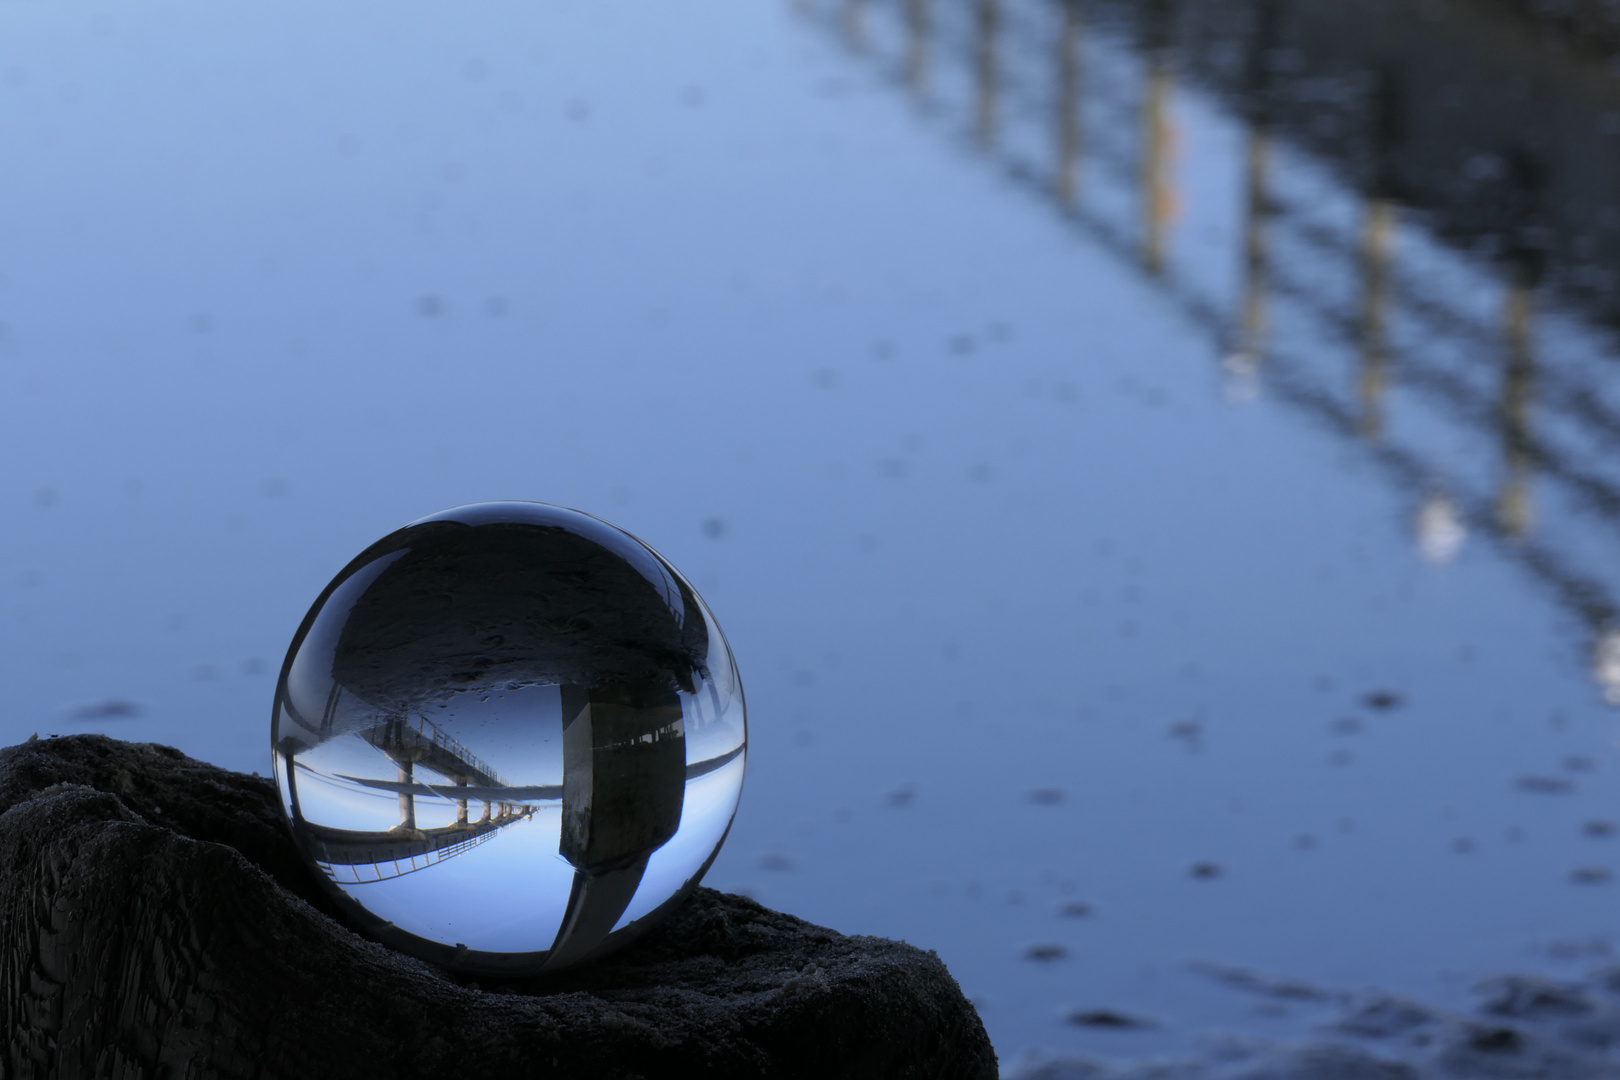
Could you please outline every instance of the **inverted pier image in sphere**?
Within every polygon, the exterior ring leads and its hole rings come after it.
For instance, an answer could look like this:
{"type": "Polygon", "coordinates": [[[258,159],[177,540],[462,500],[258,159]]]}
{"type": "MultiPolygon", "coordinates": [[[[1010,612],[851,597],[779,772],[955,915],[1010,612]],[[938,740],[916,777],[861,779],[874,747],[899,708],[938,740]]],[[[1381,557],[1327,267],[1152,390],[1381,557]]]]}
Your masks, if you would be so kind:
{"type": "Polygon", "coordinates": [[[299,849],[357,925],[396,948],[465,973],[515,977],[555,971],[603,954],[646,930],[700,882],[727,834],[742,788],[748,739],[742,686],[730,650],[705,602],[676,570],[639,539],[589,514],[532,501],[460,506],[413,522],[374,543],[348,564],[317,598],[292,641],[278,681],[272,716],[273,767],[285,812],[299,849]]]}

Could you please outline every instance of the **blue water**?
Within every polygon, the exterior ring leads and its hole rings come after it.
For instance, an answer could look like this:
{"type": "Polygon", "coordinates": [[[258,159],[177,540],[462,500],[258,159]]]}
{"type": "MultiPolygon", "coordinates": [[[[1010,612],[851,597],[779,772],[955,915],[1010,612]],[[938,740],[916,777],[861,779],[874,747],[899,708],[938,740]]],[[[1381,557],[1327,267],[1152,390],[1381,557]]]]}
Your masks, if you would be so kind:
{"type": "MultiPolygon", "coordinates": [[[[1079,211],[1049,196],[1043,107],[1008,90],[989,137],[974,118],[970,54],[941,47],[926,100],[906,87],[894,7],[874,5],[858,34],[836,10],[781,3],[379,3],[9,0],[0,6],[0,506],[0,671],[11,689],[0,738],[84,731],[166,742],[227,767],[266,772],[273,675],[304,611],[335,572],[376,537],[436,509],[482,499],[536,499],[582,508],[642,536],[694,582],[726,630],[749,694],[750,773],[735,827],[707,881],[849,933],[887,934],[939,952],[977,1003],[1005,1064],[1063,1050],[1127,1056],[1188,1044],[1215,1028],[1285,1035],[1304,1021],[1226,990],[1193,962],[1238,965],[1337,987],[1377,984],[1454,1002],[1485,972],[1586,963],[1615,936],[1614,885],[1575,883],[1571,872],[1613,867],[1613,845],[1582,825],[1619,816],[1615,719],[1591,668],[1601,632],[1533,569],[1546,551],[1598,579],[1614,564],[1614,534],[1549,478],[1530,476],[1534,522],[1515,537],[1483,525],[1509,466],[1497,439],[1392,386],[1382,443],[1336,428],[1303,404],[1308,375],[1345,398],[1355,384],[1356,350],[1280,298],[1269,323],[1277,352],[1251,372],[1233,346],[1242,293],[1244,121],[1189,79],[1165,83],[1174,210],[1162,215],[1164,270],[1144,269],[1140,174],[1085,157],[1079,211]],[[1422,558],[1415,521],[1434,493],[1455,498],[1462,528],[1422,558]],[[1066,1025],[1067,1011],[1097,1005],[1155,1018],[1141,1033],[1066,1025]],[[1389,464],[1397,443],[1430,464],[1421,484],[1389,464]]],[[[1144,60],[1128,39],[1099,30],[1085,39],[1093,77],[1120,91],[1088,107],[1093,144],[1137,155],[1144,60]]],[[[1498,273],[1401,222],[1398,249],[1413,272],[1495,327],[1510,290],[1498,273]]],[[[1280,141],[1273,179],[1331,226],[1353,234],[1365,208],[1333,171],[1280,141]]],[[[1607,345],[1551,301],[1536,308],[1537,355],[1603,365],[1607,345]]],[[[1354,274],[1279,239],[1276,258],[1322,294],[1353,304],[1354,274]]],[[[1009,12],[1009,40],[1052,32],[1051,8],[1009,12]]],[[[941,33],[971,24],[968,5],[939,5],[941,33]]]]}

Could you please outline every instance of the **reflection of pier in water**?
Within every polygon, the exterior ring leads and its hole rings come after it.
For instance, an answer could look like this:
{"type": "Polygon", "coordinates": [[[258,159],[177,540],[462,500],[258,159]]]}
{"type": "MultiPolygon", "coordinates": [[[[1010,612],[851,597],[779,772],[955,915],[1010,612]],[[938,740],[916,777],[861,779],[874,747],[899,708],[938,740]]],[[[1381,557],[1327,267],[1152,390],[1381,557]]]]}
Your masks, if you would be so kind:
{"type": "MultiPolygon", "coordinates": [[[[461,744],[420,715],[413,720],[399,718],[353,733],[394,762],[399,778],[388,780],[337,774],[322,780],[339,780],[368,790],[391,793],[397,797],[401,822],[389,830],[350,830],[312,823],[304,818],[299,805],[297,771],[320,776],[296,760],[296,751],[283,750],[295,821],[312,854],[334,879],[351,885],[386,880],[432,866],[489,840],[502,829],[532,817],[539,803],[561,803],[565,785],[515,785],[508,783],[461,744]],[[423,829],[417,826],[417,798],[453,801],[458,812],[454,824],[423,829]],[[417,775],[418,766],[438,774],[444,781],[435,783],[417,775]],[[470,818],[471,803],[482,803],[481,816],[470,818]]],[[[724,767],[743,753],[742,746],[684,767],[687,782],[724,767]]]]}
{"type": "MultiPolygon", "coordinates": [[[[1620,472],[1602,460],[1620,446],[1620,403],[1608,389],[1620,316],[1620,187],[1620,80],[1582,57],[1537,54],[1499,8],[1466,0],[1419,6],[1376,0],[1327,5],[1294,0],[1140,0],[842,0],[844,26],[859,8],[860,57],[881,67],[971,148],[1156,287],[1209,341],[1236,398],[1259,389],[1368,453],[1386,479],[1413,499],[1420,551],[1442,561],[1470,534],[1487,538],[1582,623],[1593,644],[1593,673],[1612,700],[1620,700],[1620,580],[1605,557],[1620,536],[1620,472]],[[1241,125],[1234,290],[1177,251],[1176,73],[1210,93],[1241,125]],[[1482,449],[1460,458],[1428,433],[1396,422],[1414,407],[1482,449]],[[1558,352],[1543,341],[1549,311],[1586,337],[1558,352]],[[1333,181],[1327,207],[1313,170],[1325,165],[1333,181]],[[1482,290],[1498,294],[1494,317],[1473,301],[1482,290]],[[1307,334],[1284,337],[1284,316],[1307,334]],[[1436,277],[1436,251],[1450,260],[1436,277]]],[[[829,0],[801,0],[811,17],[829,14],[829,0]]]]}

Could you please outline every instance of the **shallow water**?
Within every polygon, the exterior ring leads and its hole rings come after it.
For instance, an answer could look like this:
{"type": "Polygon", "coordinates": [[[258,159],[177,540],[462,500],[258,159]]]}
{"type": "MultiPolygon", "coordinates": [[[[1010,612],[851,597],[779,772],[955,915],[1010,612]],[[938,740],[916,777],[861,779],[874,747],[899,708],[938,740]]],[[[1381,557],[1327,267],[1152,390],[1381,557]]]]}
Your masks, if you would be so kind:
{"type": "Polygon", "coordinates": [[[1335,19],[1307,4],[1160,6],[976,3],[431,5],[7,0],[0,8],[0,435],[6,454],[0,621],[11,700],[0,737],[86,730],[168,742],[223,765],[266,772],[273,675],[307,605],[353,554],[409,519],[475,499],[536,499],[584,508],[648,540],[701,590],[734,648],[752,708],[750,777],[732,835],[707,881],[848,932],[894,935],[940,952],[979,1007],[1006,1065],[1061,1051],[1126,1057],[1191,1045],[1214,1028],[1285,1036],[1309,1021],[1305,1005],[1233,991],[1236,970],[1333,987],[1379,984],[1446,1004],[1498,969],[1582,970],[1613,948],[1616,732],[1616,498],[1612,251],[1620,81],[1578,56],[1552,63],[1461,0],[1407,15],[1369,0],[1335,19]],[[1152,1020],[1141,1028],[1069,1023],[1096,1008],[1152,1020]]]}

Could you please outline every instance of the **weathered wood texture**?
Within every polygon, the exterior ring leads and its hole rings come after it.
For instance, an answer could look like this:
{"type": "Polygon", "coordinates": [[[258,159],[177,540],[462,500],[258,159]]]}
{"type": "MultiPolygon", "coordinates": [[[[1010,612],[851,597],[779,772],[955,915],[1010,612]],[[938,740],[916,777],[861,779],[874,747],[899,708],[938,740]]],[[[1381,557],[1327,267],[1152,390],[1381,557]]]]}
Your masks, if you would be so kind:
{"type": "Polygon", "coordinates": [[[26,743],[0,751],[0,1029],[5,1032],[3,1078],[308,1078],[717,1077],[995,1077],[997,1062],[981,1023],[938,957],[890,940],[840,935],[737,897],[702,888],[665,923],[623,953],[549,981],[479,987],[357,936],[336,921],[290,843],[270,781],[213,768],[165,747],[86,735],[26,743]]]}

